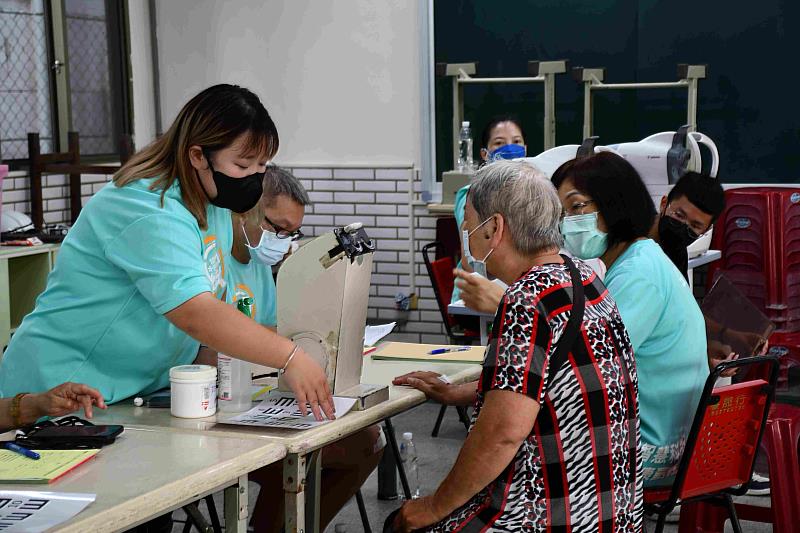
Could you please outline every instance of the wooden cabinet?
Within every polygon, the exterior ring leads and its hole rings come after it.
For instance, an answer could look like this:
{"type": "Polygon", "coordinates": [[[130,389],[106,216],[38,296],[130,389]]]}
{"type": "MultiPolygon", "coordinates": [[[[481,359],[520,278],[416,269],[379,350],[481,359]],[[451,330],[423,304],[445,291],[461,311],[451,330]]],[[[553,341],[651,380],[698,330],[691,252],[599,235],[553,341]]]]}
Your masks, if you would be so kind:
{"type": "Polygon", "coordinates": [[[20,324],[24,316],[33,310],[38,295],[45,289],[49,273],[52,269],[59,246],[54,243],[40,246],[28,247],[6,247],[0,248],[0,347],[4,348],[8,343],[12,334],[20,324]]]}

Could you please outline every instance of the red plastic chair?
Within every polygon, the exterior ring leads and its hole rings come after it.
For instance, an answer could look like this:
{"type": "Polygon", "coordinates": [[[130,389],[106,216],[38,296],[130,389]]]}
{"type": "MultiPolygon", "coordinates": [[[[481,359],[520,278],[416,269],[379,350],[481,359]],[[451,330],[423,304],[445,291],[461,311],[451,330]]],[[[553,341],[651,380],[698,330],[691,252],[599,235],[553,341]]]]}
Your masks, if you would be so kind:
{"type": "Polygon", "coordinates": [[[666,517],[679,503],[703,500],[714,505],[726,508],[735,533],[742,532],[731,496],[744,494],[752,476],[756,454],[765,426],[777,379],[778,359],[772,356],[759,356],[723,363],[717,366],[708,378],[705,385],[674,483],[670,486],[645,489],[644,500],[646,509],[659,515],[655,532],[662,533],[666,517]],[[715,382],[725,370],[750,366],[756,364],[770,364],[769,381],[757,379],[714,389],[715,382]]]}
{"type": "MultiPolygon", "coordinates": [[[[459,324],[456,318],[447,312],[447,308],[451,300],[454,286],[453,270],[456,266],[451,256],[437,254],[438,259],[431,261],[430,256],[430,250],[435,249],[441,253],[441,244],[437,241],[425,245],[422,249],[423,258],[427,269],[449,341],[453,344],[463,344],[468,345],[480,340],[480,332],[465,328],[462,332],[455,331],[459,324]]],[[[442,404],[432,432],[432,437],[438,437],[439,432],[447,406],[442,404]]],[[[468,431],[470,422],[465,407],[456,407],[460,421],[468,431]]]]}
{"type": "MultiPolygon", "coordinates": [[[[774,533],[794,533],[800,521],[800,462],[798,458],[798,447],[800,443],[800,408],[784,404],[774,404],[770,412],[763,437],[762,448],[766,453],[769,467],[771,491],[771,506],[767,507],[742,504],[735,504],[737,516],[744,520],[773,524],[774,533]]],[[[679,533],[724,533],[725,515],[720,508],[711,506],[705,500],[681,507],[679,533]]]]}
{"type": "Polygon", "coordinates": [[[465,328],[461,331],[457,330],[460,323],[456,318],[447,312],[447,308],[450,303],[454,289],[454,281],[453,272],[455,264],[451,256],[445,256],[431,262],[430,255],[430,250],[439,248],[441,244],[437,241],[425,245],[422,249],[423,258],[429,275],[440,313],[441,313],[447,336],[452,344],[470,344],[480,340],[480,332],[465,328]]]}

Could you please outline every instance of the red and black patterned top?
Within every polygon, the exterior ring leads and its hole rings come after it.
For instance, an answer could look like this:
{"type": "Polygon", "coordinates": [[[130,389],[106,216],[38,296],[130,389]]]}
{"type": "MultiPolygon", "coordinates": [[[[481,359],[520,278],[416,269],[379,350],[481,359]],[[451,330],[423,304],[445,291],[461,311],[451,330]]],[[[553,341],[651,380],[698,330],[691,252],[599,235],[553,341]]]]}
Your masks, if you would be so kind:
{"type": "Polygon", "coordinates": [[[642,531],[642,486],[636,374],[632,347],[615,303],[602,282],[585,263],[575,260],[584,282],[586,309],[577,342],[547,388],[549,361],[571,313],[572,288],[568,267],[558,264],[536,266],[508,288],[495,316],[492,338],[486,352],[473,418],[473,426],[480,414],[487,390],[506,390],[528,395],[541,405],[532,431],[501,475],[450,516],[430,529],[437,531],[477,531],[638,532],[642,531]]]}

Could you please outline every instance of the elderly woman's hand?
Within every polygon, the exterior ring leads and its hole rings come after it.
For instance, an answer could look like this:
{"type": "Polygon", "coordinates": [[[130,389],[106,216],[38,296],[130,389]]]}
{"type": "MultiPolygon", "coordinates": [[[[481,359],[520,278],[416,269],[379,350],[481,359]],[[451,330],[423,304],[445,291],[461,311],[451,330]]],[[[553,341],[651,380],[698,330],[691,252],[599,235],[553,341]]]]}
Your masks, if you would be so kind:
{"type": "Polygon", "coordinates": [[[451,394],[454,388],[451,384],[442,379],[441,375],[434,372],[424,371],[416,371],[397,377],[392,381],[393,385],[403,385],[413,387],[425,393],[428,398],[442,404],[448,405],[452,401],[451,394]]]}
{"type": "Polygon", "coordinates": [[[396,518],[394,524],[394,530],[405,533],[420,529],[430,525],[434,524],[443,518],[436,513],[433,506],[432,497],[428,496],[414,500],[408,501],[404,504],[396,518]]]}
{"type": "Polygon", "coordinates": [[[461,295],[466,307],[482,313],[491,314],[496,312],[505,291],[501,286],[479,275],[471,274],[459,269],[455,269],[453,274],[457,277],[456,286],[461,290],[461,295]]]}

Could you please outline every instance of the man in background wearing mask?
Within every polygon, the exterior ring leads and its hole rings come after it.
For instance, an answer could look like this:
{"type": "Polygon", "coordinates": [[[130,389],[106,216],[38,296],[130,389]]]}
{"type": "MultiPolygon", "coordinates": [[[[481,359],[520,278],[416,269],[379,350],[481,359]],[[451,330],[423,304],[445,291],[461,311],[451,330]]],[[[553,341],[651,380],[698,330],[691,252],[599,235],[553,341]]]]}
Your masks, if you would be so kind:
{"type": "Polygon", "coordinates": [[[659,214],[650,232],[650,237],[656,241],[688,281],[688,256],[687,247],[710,229],[725,207],[724,191],[718,179],[694,172],[689,172],[679,179],[667,196],[661,198],[659,214]]]}
{"type": "Polygon", "coordinates": [[[311,204],[308,195],[299,180],[283,169],[275,166],[268,166],[264,176],[264,191],[259,203],[251,210],[242,214],[232,213],[233,227],[233,243],[229,258],[225,260],[227,286],[230,293],[230,300],[234,303],[246,297],[254,299],[253,319],[263,325],[274,328],[277,324],[276,309],[276,289],[272,268],[280,263],[292,247],[293,243],[304,235],[299,230],[303,222],[305,206],[311,204]]]}

